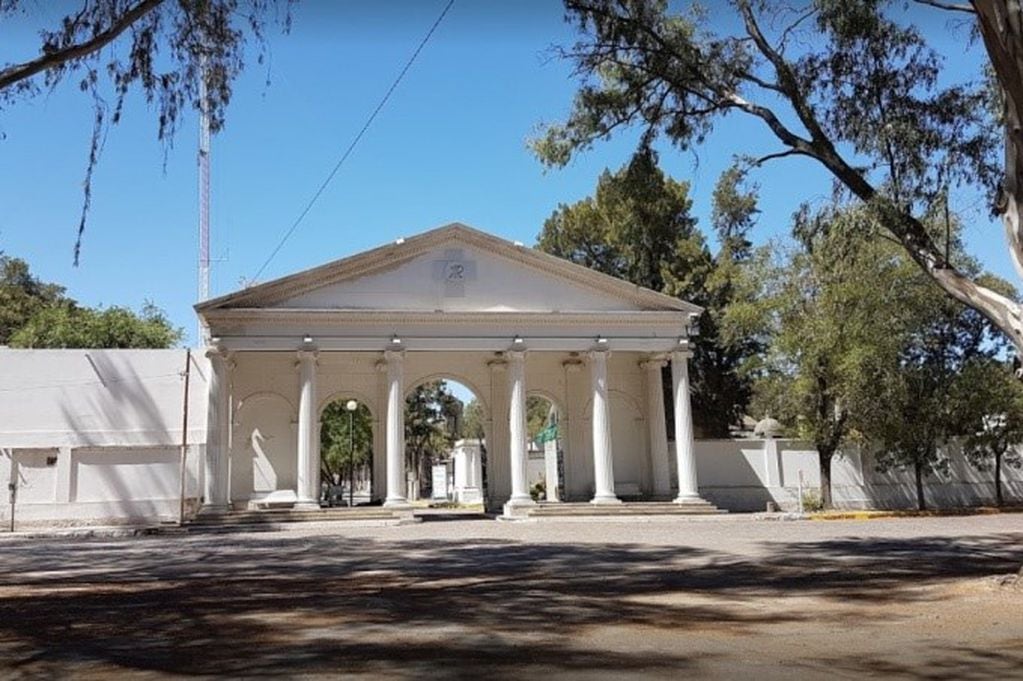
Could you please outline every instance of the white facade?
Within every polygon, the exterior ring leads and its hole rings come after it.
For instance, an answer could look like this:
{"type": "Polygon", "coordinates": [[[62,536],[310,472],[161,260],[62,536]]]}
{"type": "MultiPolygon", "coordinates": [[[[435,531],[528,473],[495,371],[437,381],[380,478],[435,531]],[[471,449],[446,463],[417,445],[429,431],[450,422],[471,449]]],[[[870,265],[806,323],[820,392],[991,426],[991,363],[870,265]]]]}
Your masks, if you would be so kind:
{"type": "MultiPolygon", "coordinates": [[[[660,375],[646,371],[647,362],[671,363],[682,377],[689,353],[688,327],[700,308],[457,224],[197,305],[197,310],[209,330],[213,367],[224,366],[224,379],[211,385],[211,415],[233,405],[229,428],[211,417],[207,488],[225,491],[206,500],[211,509],[245,505],[266,491],[267,480],[292,487],[306,504],[316,488],[318,419],[323,408],[334,399],[355,399],[368,407],[374,418],[373,496],[389,507],[406,506],[403,435],[404,397],[423,381],[452,378],[470,388],[486,411],[487,506],[515,515],[534,505],[529,493],[525,401],[533,393],[549,399],[563,415],[564,487],[567,499],[617,504],[620,494],[650,497],[671,492],[654,484],[654,470],[695,470],[691,438],[671,463],[650,458],[668,456],[666,436],[645,424],[647,413],[664,414],[650,396],[661,396],[660,375]],[[226,474],[221,453],[226,453],[230,481],[226,486],[215,481],[226,474]],[[665,440],[650,447],[651,432],[665,440]],[[656,391],[646,386],[653,375],[656,391]]],[[[691,424],[688,382],[677,385],[678,424],[691,424]]],[[[688,486],[680,497],[693,497],[688,486]]],[[[696,484],[687,472],[682,481],[696,484]]]]}

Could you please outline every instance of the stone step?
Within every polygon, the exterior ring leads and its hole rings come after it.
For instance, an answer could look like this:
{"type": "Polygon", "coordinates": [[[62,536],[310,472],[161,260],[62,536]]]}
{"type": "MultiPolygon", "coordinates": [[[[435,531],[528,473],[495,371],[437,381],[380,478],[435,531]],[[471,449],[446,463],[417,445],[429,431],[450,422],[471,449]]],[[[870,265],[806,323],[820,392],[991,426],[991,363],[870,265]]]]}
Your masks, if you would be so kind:
{"type": "Polygon", "coordinates": [[[578,503],[543,504],[529,510],[529,517],[566,517],[589,516],[646,516],[669,515],[711,515],[727,513],[707,501],[694,501],[685,503],[661,502],[611,504],[604,505],[600,504],[578,503]]]}
{"type": "Polygon", "coordinates": [[[253,511],[233,511],[222,514],[197,516],[189,524],[193,526],[222,526],[251,525],[265,523],[326,522],[370,520],[398,520],[406,516],[387,509],[377,508],[351,509],[296,510],[284,509],[253,511]]]}

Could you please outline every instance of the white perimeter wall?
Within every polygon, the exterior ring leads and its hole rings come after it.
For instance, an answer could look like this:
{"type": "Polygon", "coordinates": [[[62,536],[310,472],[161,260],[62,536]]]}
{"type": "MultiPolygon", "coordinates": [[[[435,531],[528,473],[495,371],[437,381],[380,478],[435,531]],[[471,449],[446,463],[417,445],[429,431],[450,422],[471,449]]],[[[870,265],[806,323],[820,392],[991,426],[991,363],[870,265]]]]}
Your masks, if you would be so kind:
{"type": "MultiPolygon", "coordinates": [[[[0,522],[5,525],[10,519],[8,484],[17,484],[16,519],[20,521],[46,520],[151,519],[177,517],[180,500],[180,475],[186,350],[0,350],[0,522]]],[[[193,352],[190,372],[186,496],[189,506],[198,502],[205,435],[208,363],[202,354],[193,352]]]]}
{"type": "MultiPolygon", "coordinates": [[[[0,526],[9,520],[8,483],[18,484],[17,520],[175,519],[179,506],[184,350],[0,350],[0,526]]],[[[763,510],[769,500],[786,509],[797,505],[799,471],[807,487],[819,487],[817,455],[808,444],[790,440],[776,440],[777,455],[766,455],[763,440],[705,440],[695,443],[701,495],[719,506],[734,511],[763,510]]],[[[592,456],[590,452],[589,373],[584,364],[573,370],[561,364],[568,357],[557,353],[533,353],[527,359],[527,391],[553,399],[561,408],[567,497],[582,501],[592,496],[592,456]]],[[[431,377],[460,380],[480,395],[487,409],[489,492],[499,500],[509,489],[507,449],[507,387],[504,372],[496,370],[487,353],[408,353],[405,365],[406,390],[431,377]]],[[[265,399],[280,406],[282,455],[293,456],[293,405],[297,398],[297,378],[291,353],[239,354],[231,378],[233,419],[232,458],[236,485],[253,474],[239,464],[245,458],[247,403],[265,399]]],[[[616,482],[621,494],[647,490],[650,478],[642,373],[636,369],[638,356],[618,352],[610,361],[616,482]]],[[[835,503],[844,508],[896,508],[916,505],[912,471],[877,473],[871,454],[852,449],[834,460],[832,474],[835,503]]],[[[323,354],[320,359],[317,402],[321,407],[335,397],[355,397],[368,404],[378,422],[384,393],[377,353],[323,354]]],[[[208,362],[201,353],[192,353],[185,499],[190,506],[199,502],[205,441],[208,362]]],[[[972,468],[954,448],[949,474],[927,478],[927,503],[932,506],[961,506],[991,503],[994,497],[992,474],[972,468]]],[[[1002,486],[1007,500],[1023,501],[1023,471],[1005,468],[1002,486]]],[[[374,486],[379,495],[383,475],[382,436],[376,427],[374,486]]]]}
{"type": "MultiPolygon", "coordinates": [[[[763,511],[768,501],[773,501],[779,508],[790,510],[797,507],[800,471],[805,486],[819,491],[820,479],[817,453],[809,443],[792,440],[776,440],[776,454],[772,457],[765,448],[765,440],[701,440],[696,443],[700,495],[719,506],[734,511],[763,511]]],[[[850,447],[832,460],[832,489],[835,507],[852,509],[875,508],[916,508],[916,494],[913,470],[878,472],[872,453],[850,447]]],[[[948,474],[925,477],[925,497],[929,507],[960,507],[995,503],[993,471],[980,471],[969,463],[957,447],[949,447],[947,452],[950,462],[948,474]]],[[[1023,470],[1003,466],[1002,475],[1003,494],[1007,503],[1023,503],[1023,470]]]]}

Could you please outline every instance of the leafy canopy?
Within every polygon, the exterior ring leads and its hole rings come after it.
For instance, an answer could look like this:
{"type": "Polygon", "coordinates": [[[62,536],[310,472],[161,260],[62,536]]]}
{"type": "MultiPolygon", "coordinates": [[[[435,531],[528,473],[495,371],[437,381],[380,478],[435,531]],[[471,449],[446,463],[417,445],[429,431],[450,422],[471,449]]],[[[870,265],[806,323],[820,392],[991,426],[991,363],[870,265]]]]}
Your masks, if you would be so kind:
{"type": "Polygon", "coordinates": [[[333,401],[324,408],[321,419],[321,469],[324,479],[339,482],[347,479],[353,468],[358,469],[369,465],[372,459],[372,416],[367,406],[357,402],[357,408],[350,412],[347,408],[348,398],[341,398],[333,401]]]}
{"type": "Polygon", "coordinates": [[[720,30],[735,24],[712,21],[698,9],[674,10],[663,0],[566,0],[567,18],[579,30],[580,40],[559,53],[574,63],[579,83],[570,114],[533,141],[534,150],[544,163],[561,167],[575,154],[627,127],[639,127],[643,146],[662,136],[681,149],[693,148],[730,115],[748,116],[761,122],[764,136],[780,144],[777,152],[745,161],[750,168],[787,155],[807,159],[832,176],[843,192],[862,201],[876,221],[945,292],[979,311],[1023,349],[1022,310],[1017,302],[949,262],[927,225],[926,215],[951,187],[968,187],[993,196],[1002,176],[997,157],[1003,139],[992,115],[984,75],[957,83],[942,69],[943,59],[913,20],[906,3],[889,0],[815,0],[797,9],[782,0],[733,0],[728,3],[739,21],[737,30],[720,30]]]}
{"type": "Polygon", "coordinates": [[[742,187],[738,173],[721,185],[715,224],[724,237],[720,254],[712,255],[693,215],[688,184],[666,176],[657,163],[657,154],[645,146],[622,168],[614,172],[606,170],[599,178],[594,195],[571,205],[561,205],[545,222],[536,248],[616,277],[705,307],[700,335],[696,340],[692,378],[695,422],[708,436],[727,436],[731,425],[738,421],[749,398],[749,384],[743,373],[744,364],[760,350],[756,339],[742,333],[732,334],[726,342],[720,330],[726,308],[743,295],[736,285],[741,262],[750,255],[746,234],[756,212],[755,193],[742,187]]]}
{"type": "MultiPolygon", "coordinates": [[[[266,45],[264,35],[269,22],[290,30],[290,0],[88,0],[73,8],[62,8],[63,16],[39,29],[39,53],[0,65],[0,111],[50,91],[69,80],[92,99],[94,112],[93,129],[88,148],[83,200],[74,259],[78,264],[82,237],[90,205],[93,174],[107,129],[121,120],[129,94],[136,91],[155,112],[158,139],[169,145],[186,109],[205,106],[213,133],[221,129],[232,94],[232,84],[243,70],[248,40],[255,39],[257,62],[262,63],[266,45]],[[202,84],[207,94],[203,105],[202,84]]],[[[19,0],[0,0],[0,20],[18,14],[39,15],[36,3],[19,0]]]]}
{"type": "Polygon", "coordinates": [[[169,348],[180,342],[183,336],[182,330],[173,326],[162,311],[151,303],[146,303],[138,314],[125,307],[91,308],[82,306],[66,295],[64,287],[41,281],[32,275],[25,261],[0,254],[0,343],[21,348],[169,348]]]}

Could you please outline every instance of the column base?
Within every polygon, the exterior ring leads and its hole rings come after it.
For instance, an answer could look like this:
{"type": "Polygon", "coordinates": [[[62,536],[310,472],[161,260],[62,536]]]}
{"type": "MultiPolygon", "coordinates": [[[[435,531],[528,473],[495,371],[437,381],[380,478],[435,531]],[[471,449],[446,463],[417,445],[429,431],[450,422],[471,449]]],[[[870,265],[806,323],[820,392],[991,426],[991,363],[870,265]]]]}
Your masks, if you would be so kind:
{"type": "Polygon", "coordinates": [[[198,515],[203,516],[212,516],[225,514],[231,511],[232,509],[230,504],[203,504],[198,511],[198,515]]]}
{"type": "Polygon", "coordinates": [[[309,500],[299,500],[292,506],[293,510],[306,511],[321,510],[321,506],[317,501],[309,500]]]}
{"type": "Polygon", "coordinates": [[[598,505],[610,505],[621,504],[622,502],[618,497],[612,494],[613,495],[603,495],[595,496],[590,502],[591,504],[598,505]]]}
{"type": "Polygon", "coordinates": [[[387,497],[383,503],[383,507],[396,509],[398,510],[411,508],[412,506],[405,497],[387,497]]]}
{"type": "Polygon", "coordinates": [[[506,502],[503,507],[503,516],[510,518],[520,518],[528,516],[529,510],[536,507],[536,502],[530,497],[513,497],[506,502]]]}
{"type": "Polygon", "coordinates": [[[705,503],[705,500],[697,494],[680,494],[674,499],[673,498],[673,503],[680,504],[690,504],[696,502],[705,503]]]}

